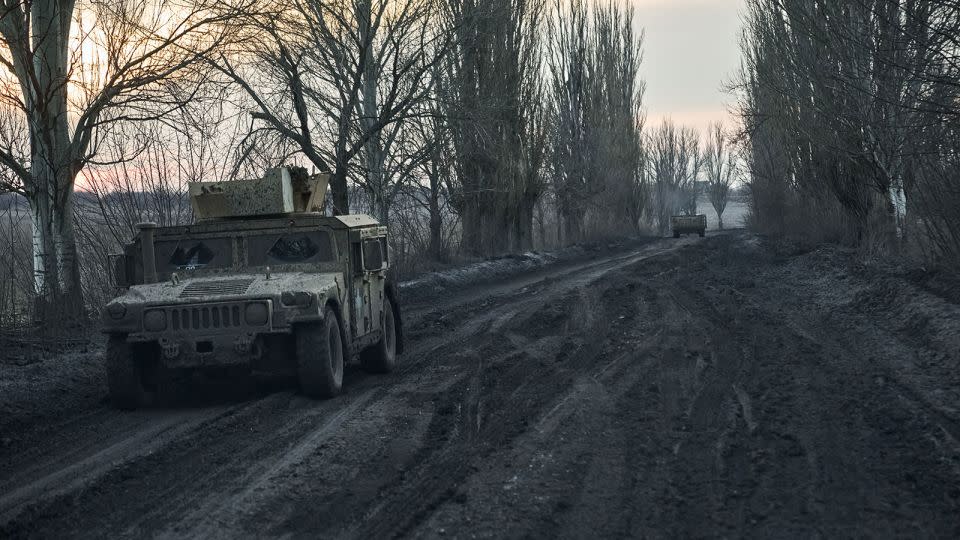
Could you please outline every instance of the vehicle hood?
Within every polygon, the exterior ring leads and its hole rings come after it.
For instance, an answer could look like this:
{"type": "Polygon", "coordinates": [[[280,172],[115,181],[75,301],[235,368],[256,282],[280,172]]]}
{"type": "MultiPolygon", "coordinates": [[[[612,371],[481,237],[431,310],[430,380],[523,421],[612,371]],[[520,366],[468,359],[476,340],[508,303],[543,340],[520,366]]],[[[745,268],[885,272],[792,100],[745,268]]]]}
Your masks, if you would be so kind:
{"type": "Polygon", "coordinates": [[[332,288],[339,294],[340,284],[338,274],[330,273],[290,272],[273,274],[269,279],[263,274],[231,274],[227,276],[207,276],[192,278],[182,278],[175,284],[170,280],[160,283],[135,285],[115,300],[129,304],[168,304],[191,303],[227,300],[242,298],[273,298],[284,292],[295,292],[304,291],[321,293],[332,288]]]}

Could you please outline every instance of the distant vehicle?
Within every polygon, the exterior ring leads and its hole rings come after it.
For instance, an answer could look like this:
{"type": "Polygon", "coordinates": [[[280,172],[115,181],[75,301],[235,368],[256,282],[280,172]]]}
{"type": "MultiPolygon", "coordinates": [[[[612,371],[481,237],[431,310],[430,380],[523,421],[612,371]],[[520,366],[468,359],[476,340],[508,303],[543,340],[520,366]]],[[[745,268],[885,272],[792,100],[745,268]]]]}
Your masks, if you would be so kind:
{"type": "Polygon", "coordinates": [[[304,169],[271,169],[264,179],[189,185],[197,224],[159,228],[151,224],[140,224],[138,236],[113,261],[115,282],[126,290],[105,307],[103,317],[107,337],[106,366],[110,396],[117,407],[130,410],[148,402],[163,375],[177,369],[204,369],[240,366],[253,372],[297,375],[302,393],[315,398],[331,398],[341,392],[345,361],[358,358],[368,372],[393,371],[403,347],[401,317],[395,289],[388,276],[387,228],[365,215],[328,217],[316,211],[323,205],[328,175],[307,176],[304,169]]]}
{"type": "Polygon", "coordinates": [[[671,226],[674,238],[679,238],[681,234],[698,233],[700,237],[704,237],[706,229],[707,223],[706,215],[684,215],[671,217],[671,226]]]}

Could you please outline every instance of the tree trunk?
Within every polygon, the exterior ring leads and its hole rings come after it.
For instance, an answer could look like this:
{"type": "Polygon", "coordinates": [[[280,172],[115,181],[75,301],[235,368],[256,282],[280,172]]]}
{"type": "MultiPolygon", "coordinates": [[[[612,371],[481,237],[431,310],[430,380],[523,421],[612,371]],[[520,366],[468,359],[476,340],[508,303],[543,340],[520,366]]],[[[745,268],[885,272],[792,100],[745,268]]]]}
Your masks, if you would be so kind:
{"type": "Polygon", "coordinates": [[[389,214],[388,186],[385,185],[384,165],[386,161],[386,155],[380,131],[375,127],[380,115],[378,96],[378,84],[379,74],[373,57],[372,8],[370,0],[362,0],[356,3],[356,15],[359,22],[361,46],[366,47],[363,57],[361,88],[361,105],[362,114],[360,120],[364,133],[370,135],[363,148],[366,165],[367,187],[374,205],[376,213],[382,224],[387,225],[389,214]]]}
{"type": "Polygon", "coordinates": [[[539,236],[539,244],[534,243],[534,247],[538,247],[541,249],[545,248],[547,244],[545,221],[545,214],[543,204],[536,208],[537,220],[537,224],[539,236]]]}
{"type": "Polygon", "coordinates": [[[893,188],[888,188],[882,193],[883,215],[883,229],[882,233],[886,247],[896,253],[900,251],[901,228],[900,227],[900,213],[898,210],[898,202],[895,198],[895,193],[893,188]]]}
{"type": "Polygon", "coordinates": [[[482,215],[481,238],[481,246],[480,253],[485,256],[500,255],[511,251],[512,231],[513,220],[506,208],[500,208],[494,211],[487,207],[482,215]]]}
{"type": "Polygon", "coordinates": [[[54,215],[53,239],[57,262],[61,294],[59,312],[70,321],[79,321],[86,318],[80,276],[80,267],[76,239],[74,216],[74,191],[72,186],[63,193],[64,200],[61,207],[61,211],[54,215]]]}
{"type": "Polygon", "coordinates": [[[23,88],[27,106],[31,148],[29,198],[33,228],[34,280],[38,318],[45,321],[56,319],[60,321],[82,318],[84,311],[73,219],[74,180],[75,174],[74,166],[75,148],[71,145],[67,111],[68,47],[73,3],[54,0],[40,0],[29,5],[32,19],[33,70],[36,85],[23,88]]]}
{"type": "Polygon", "coordinates": [[[462,248],[465,252],[475,255],[483,255],[483,250],[481,244],[481,216],[479,206],[479,202],[475,193],[464,193],[464,199],[463,210],[461,214],[461,222],[462,234],[461,236],[462,248]]]}
{"type": "Polygon", "coordinates": [[[520,203],[515,223],[516,247],[518,251],[525,252],[533,249],[533,226],[534,208],[536,199],[530,200],[530,197],[526,197],[520,203]]]}
{"type": "Polygon", "coordinates": [[[73,204],[74,196],[72,182],[43,164],[45,160],[36,160],[32,169],[33,185],[38,187],[32,191],[29,200],[33,232],[34,285],[36,294],[35,305],[36,318],[56,326],[65,321],[79,320],[85,317],[74,226],[73,204]],[[58,189],[57,185],[69,187],[58,189]]]}
{"type": "Polygon", "coordinates": [[[333,215],[345,215],[350,213],[349,201],[349,197],[347,189],[347,167],[343,160],[338,159],[335,165],[335,169],[330,179],[330,187],[333,206],[333,215]]]}
{"type": "Polygon", "coordinates": [[[572,245],[578,243],[582,240],[582,215],[580,212],[572,210],[564,213],[564,237],[563,241],[564,245],[572,245]]]}
{"type": "Polygon", "coordinates": [[[435,175],[431,175],[430,182],[429,211],[429,226],[430,234],[429,253],[432,259],[438,261],[442,259],[442,239],[441,235],[442,229],[442,219],[440,214],[439,195],[439,182],[435,175]]]}
{"type": "Polygon", "coordinates": [[[564,245],[564,238],[563,234],[565,218],[562,211],[559,202],[556,206],[556,242],[555,247],[559,248],[564,245]]]}
{"type": "Polygon", "coordinates": [[[372,197],[375,215],[382,225],[389,226],[390,212],[390,205],[382,194],[373,194],[372,197]]]}
{"type": "Polygon", "coordinates": [[[59,296],[59,279],[58,270],[59,266],[56,262],[56,251],[54,247],[53,216],[55,212],[52,194],[44,189],[35,189],[30,193],[29,202],[32,228],[33,273],[36,319],[43,320],[51,312],[51,308],[56,305],[56,300],[59,296]]]}

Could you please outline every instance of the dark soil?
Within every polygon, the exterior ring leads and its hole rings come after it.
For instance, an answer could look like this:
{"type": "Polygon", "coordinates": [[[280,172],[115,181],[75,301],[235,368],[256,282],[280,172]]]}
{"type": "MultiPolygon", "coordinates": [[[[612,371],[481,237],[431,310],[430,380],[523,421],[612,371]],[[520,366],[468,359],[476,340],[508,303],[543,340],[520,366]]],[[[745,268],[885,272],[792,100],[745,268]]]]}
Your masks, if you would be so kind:
{"type": "Polygon", "coordinates": [[[0,471],[0,537],[465,537],[960,537],[960,307],[907,276],[858,265],[852,253],[829,247],[787,256],[744,231],[615,250],[406,305],[407,348],[399,373],[377,377],[350,371],[344,396],[317,403],[287,390],[252,390],[244,396],[200,405],[122,413],[105,406],[101,379],[83,366],[98,364],[94,353],[62,361],[73,368],[2,365],[0,471]]]}

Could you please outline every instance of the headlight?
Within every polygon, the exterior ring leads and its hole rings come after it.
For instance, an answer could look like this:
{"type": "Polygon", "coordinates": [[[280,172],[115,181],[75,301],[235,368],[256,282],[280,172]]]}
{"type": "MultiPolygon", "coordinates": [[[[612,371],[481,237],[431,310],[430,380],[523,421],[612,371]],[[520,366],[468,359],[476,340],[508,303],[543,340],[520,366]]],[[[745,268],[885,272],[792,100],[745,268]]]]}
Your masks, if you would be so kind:
{"type": "Polygon", "coordinates": [[[257,326],[265,325],[268,320],[268,309],[266,303],[260,302],[248,304],[245,309],[245,320],[248,325],[257,326]]]}
{"type": "Polygon", "coordinates": [[[126,315],[127,309],[124,303],[120,302],[112,302],[106,306],[106,310],[110,318],[116,320],[120,320],[126,315]]]}
{"type": "Polygon", "coordinates": [[[307,292],[301,292],[285,292],[281,294],[281,303],[286,306],[307,307],[313,304],[314,299],[314,295],[307,292]]]}
{"type": "Polygon", "coordinates": [[[166,315],[164,310],[148,310],[144,315],[143,321],[144,329],[151,332],[159,332],[166,329],[166,315]]]}

